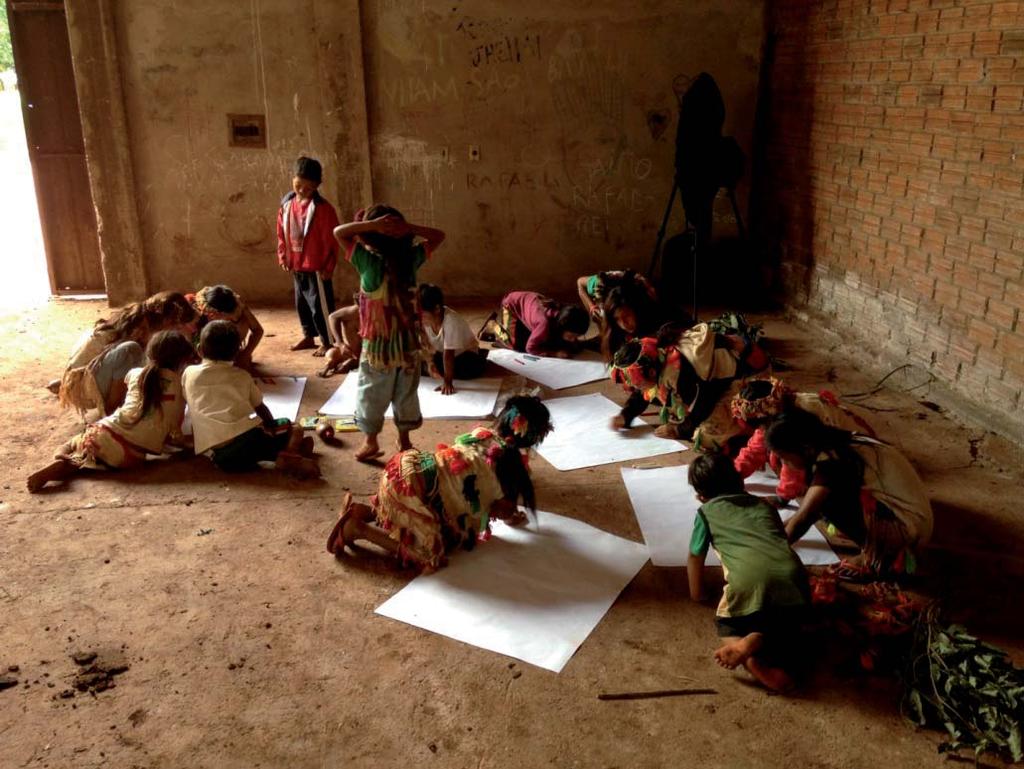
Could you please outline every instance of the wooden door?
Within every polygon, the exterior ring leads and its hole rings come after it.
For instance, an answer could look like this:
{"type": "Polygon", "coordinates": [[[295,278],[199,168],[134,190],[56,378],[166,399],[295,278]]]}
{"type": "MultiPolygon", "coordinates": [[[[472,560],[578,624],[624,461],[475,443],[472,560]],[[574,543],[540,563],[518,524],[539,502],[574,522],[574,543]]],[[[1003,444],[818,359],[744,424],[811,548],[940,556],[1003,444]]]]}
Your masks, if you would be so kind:
{"type": "MultiPolygon", "coordinates": [[[[30,156],[52,291],[58,294],[103,293],[105,289],[95,217],[88,177],[80,117],[63,0],[6,0],[10,31],[30,156]]],[[[30,255],[18,254],[12,258],[26,258],[30,255]]]]}

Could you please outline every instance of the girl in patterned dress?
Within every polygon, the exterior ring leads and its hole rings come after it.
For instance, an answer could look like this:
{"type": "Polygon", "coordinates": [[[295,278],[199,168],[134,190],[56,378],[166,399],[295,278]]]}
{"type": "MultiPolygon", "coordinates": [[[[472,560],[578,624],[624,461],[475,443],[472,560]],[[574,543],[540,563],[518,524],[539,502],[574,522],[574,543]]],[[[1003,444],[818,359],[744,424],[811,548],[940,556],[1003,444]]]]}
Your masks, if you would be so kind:
{"type": "Polygon", "coordinates": [[[536,397],[520,396],[510,398],[491,428],[479,427],[430,453],[413,449],[398,453],[388,462],[377,493],[368,505],[353,502],[350,493],[345,497],[339,519],[326,542],[328,551],[338,556],[358,539],[372,542],[403,562],[430,573],[445,564],[449,554],[460,548],[473,549],[478,536],[487,536],[492,517],[517,525],[525,520],[516,503],[521,499],[526,510],[534,509],[534,491],[528,470],[525,451],[540,443],[552,428],[548,410],[536,397]]]}

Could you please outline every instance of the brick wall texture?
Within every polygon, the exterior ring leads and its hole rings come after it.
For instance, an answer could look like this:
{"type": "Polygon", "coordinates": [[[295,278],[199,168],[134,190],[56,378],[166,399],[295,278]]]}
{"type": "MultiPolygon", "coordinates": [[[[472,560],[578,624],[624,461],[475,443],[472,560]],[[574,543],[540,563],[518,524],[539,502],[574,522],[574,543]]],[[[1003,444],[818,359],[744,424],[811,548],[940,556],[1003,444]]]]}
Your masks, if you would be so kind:
{"type": "Polygon", "coordinates": [[[984,2],[933,0],[781,0],[771,4],[766,64],[760,204],[763,236],[775,247],[788,302],[826,316],[828,323],[894,361],[921,364],[952,390],[998,417],[1004,433],[1019,439],[1024,433],[1024,202],[1024,2],[984,2]]]}

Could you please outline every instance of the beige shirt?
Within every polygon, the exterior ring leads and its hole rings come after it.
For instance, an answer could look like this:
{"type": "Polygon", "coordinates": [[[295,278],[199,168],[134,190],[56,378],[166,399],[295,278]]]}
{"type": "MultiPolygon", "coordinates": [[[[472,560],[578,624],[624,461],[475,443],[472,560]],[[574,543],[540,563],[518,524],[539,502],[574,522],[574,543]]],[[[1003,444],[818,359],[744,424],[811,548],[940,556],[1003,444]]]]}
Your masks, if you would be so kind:
{"type": "Polygon", "coordinates": [[[109,345],[115,340],[115,332],[112,330],[98,331],[93,328],[85,331],[80,337],[73,348],[65,368],[67,370],[86,366],[109,345]]]}
{"type": "Polygon", "coordinates": [[[204,360],[199,364],[185,368],[182,379],[186,400],[189,406],[197,455],[222,445],[253,428],[260,425],[261,421],[253,412],[263,401],[262,393],[252,377],[245,370],[235,367],[231,362],[204,360]]]}
{"type": "Polygon", "coordinates": [[[176,438],[180,437],[185,405],[182,393],[181,379],[176,372],[165,369],[160,370],[162,393],[161,402],[145,414],[141,414],[143,395],[141,378],[144,368],[136,368],[129,371],[125,379],[127,392],[124,403],[110,416],[103,419],[100,423],[125,438],[128,442],[153,454],[160,454],[168,437],[176,438]]]}

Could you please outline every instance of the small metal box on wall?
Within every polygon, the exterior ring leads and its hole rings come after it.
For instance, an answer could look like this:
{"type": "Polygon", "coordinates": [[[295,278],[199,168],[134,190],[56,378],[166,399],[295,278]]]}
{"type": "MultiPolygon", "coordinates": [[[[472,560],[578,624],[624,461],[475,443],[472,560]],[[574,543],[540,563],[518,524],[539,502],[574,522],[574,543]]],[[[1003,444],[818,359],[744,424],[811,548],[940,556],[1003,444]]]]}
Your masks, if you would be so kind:
{"type": "Polygon", "coordinates": [[[229,146],[243,148],[267,148],[265,115],[259,114],[228,114],[229,138],[229,146]]]}

